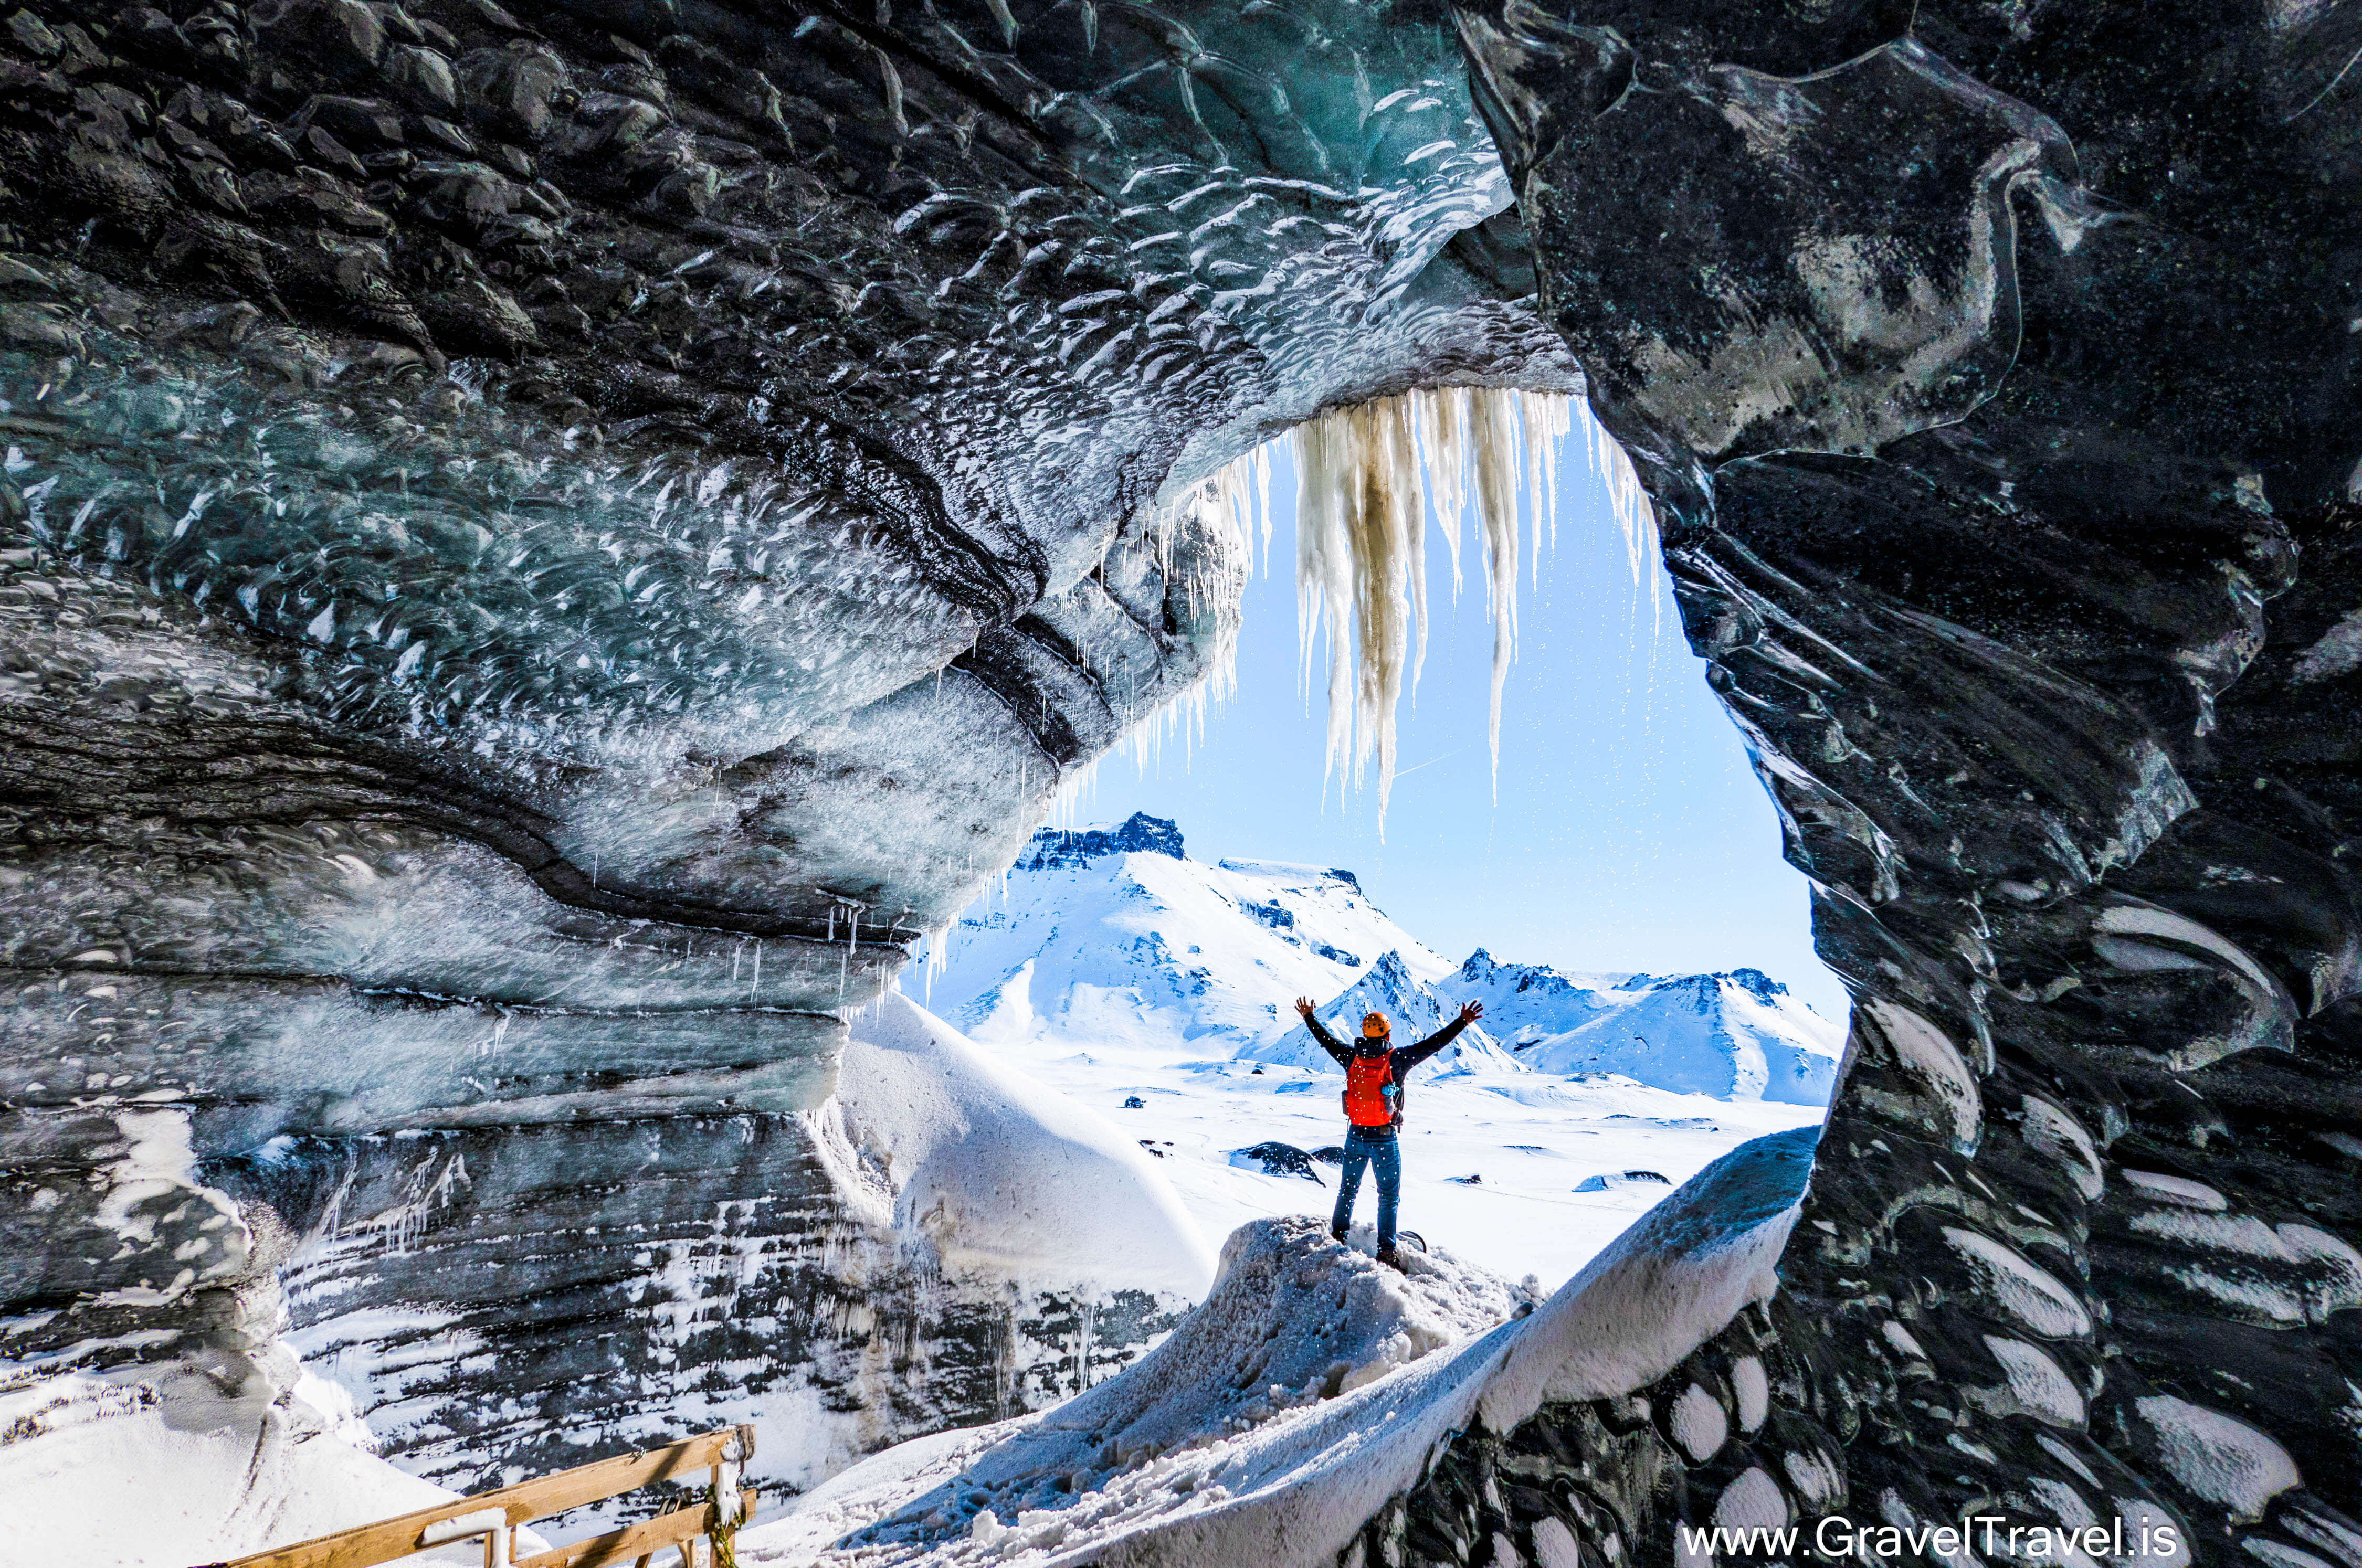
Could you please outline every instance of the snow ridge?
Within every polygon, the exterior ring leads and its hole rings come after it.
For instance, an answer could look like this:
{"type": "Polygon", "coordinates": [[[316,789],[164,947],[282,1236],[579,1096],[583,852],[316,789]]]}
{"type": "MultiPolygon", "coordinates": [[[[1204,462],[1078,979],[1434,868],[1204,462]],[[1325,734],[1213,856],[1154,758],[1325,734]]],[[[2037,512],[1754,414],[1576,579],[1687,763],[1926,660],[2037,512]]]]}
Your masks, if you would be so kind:
{"type": "MultiPolygon", "coordinates": [[[[1390,1021],[1395,1044],[1411,1046],[1442,1028],[1457,1012],[1459,1001],[1412,973],[1399,950],[1389,950],[1341,994],[1315,1010],[1331,1033],[1347,1040],[1359,1033],[1362,1019],[1370,1011],[1384,1012],[1390,1021]]],[[[1481,1025],[1472,1025],[1423,1068],[1421,1077],[1485,1067],[1516,1073],[1527,1069],[1481,1025]]],[[[1342,1074],[1333,1059],[1312,1038],[1308,1028],[1299,1022],[1276,1040],[1243,1047],[1239,1058],[1298,1066],[1322,1073],[1342,1074]]]]}

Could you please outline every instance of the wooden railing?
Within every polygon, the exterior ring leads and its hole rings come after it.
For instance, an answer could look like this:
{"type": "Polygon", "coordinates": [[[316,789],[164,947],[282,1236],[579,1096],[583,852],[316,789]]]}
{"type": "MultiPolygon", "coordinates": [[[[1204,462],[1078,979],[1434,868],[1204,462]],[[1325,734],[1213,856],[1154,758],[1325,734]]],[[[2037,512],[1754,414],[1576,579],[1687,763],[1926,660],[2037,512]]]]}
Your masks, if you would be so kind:
{"type": "Polygon", "coordinates": [[[209,1568],[370,1568],[429,1549],[482,1537],[486,1568],[595,1568],[628,1561],[647,1568],[658,1551],[678,1548],[681,1568],[711,1568],[697,1562],[696,1542],[708,1540],[726,1561],[728,1538],[756,1507],[757,1494],[738,1485],[743,1467],[754,1452],[754,1430],[750,1425],[719,1430],[646,1452],[615,1457],[492,1491],[455,1498],[404,1515],[250,1555],[209,1568]],[[513,1552],[514,1529],[537,1518],[613,1497],[657,1482],[681,1479],[701,1469],[709,1472],[710,1499],[517,1561],[513,1552]]]}

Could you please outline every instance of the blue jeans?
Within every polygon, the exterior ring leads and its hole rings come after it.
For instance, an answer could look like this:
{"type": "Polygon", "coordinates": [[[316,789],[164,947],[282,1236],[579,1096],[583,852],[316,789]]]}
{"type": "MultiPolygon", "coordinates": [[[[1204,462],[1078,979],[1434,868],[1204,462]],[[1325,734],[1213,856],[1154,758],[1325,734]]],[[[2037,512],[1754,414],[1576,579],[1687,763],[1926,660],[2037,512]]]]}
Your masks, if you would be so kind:
{"type": "Polygon", "coordinates": [[[1332,1231],[1344,1231],[1349,1226],[1365,1166],[1374,1170],[1378,1195],[1377,1234],[1379,1250],[1390,1250],[1396,1243],[1401,1167],[1398,1138],[1389,1130],[1374,1132],[1354,1126],[1344,1143],[1338,1197],[1332,1217],[1332,1231]]]}

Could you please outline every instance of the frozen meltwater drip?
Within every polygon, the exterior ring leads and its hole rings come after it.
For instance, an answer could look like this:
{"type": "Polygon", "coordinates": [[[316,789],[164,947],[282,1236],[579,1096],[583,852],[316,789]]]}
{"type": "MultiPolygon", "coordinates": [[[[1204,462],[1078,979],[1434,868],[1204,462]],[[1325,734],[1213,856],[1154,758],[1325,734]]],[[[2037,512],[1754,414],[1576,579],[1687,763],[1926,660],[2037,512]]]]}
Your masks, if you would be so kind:
{"type": "MultiPolygon", "coordinates": [[[[1508,388],[1457,387],[1411,392],[1325,412],[1289,431],[1298,483],[1296,553],[1301,690],[1309,697],[1317,635],[1325,624],[1328,640],[1326,777],[1348,771],[1358,789],[1375,761],[1381,832],[1395,772],[1396,714],[1407,679],[1415,694],[1429,628],[1421,528],[1430,510],[1448,547],[1454,599],[1463,585],[1460,551],[1462,518],[1473,510],[1484,559],[1493,645],[1487,739],[1496,792],[1503,690],[1517,646],[1521,490],[1532,527],[1531,571],[1556,529],[1559,447],[1579,428],[1593,471],[1600,475],[1624,540],[1636,591],[1645,580],[1661,616],[1656,516],[1628,456],[1578,398],[1508,388]]],[[[1241,456],[1163,506],[1149,519],[1158,561],[1170,564],[1169,543],[1185,522],[1231,531],[1251,563],[1259,536],[1267,570],[1270,552],[1269,445],[1241,456]]],[[[1164,740],[1177,730],[1187,745],[1201,736],[1208,705],[1220,703],[1235,687],[1236,613],[1209,583],[1188,582],[1184,591],[1224,618],[1207,679],[1131,730],[1122,742],[1143,769],[1159,756],[1164,740]]],[[[1084,781],[1062,781],[1062,805],[1084,781]]]]}
{"type": "Polygon", "coordinates": [[[1661,551],[1657,518],[1628,455],[1608,432],[1592,417],[1587,403],[1581,406],[1581,422],[1593,470],[1600,475],[1607,491],[1612,512],[1624,536],[1635,587],[1646,580],[1653,615],[1661,625],[1662,602],[1661,583],[1655,568],[1661,551]]]}
{"type": "Polygon", "coordinates": [[[1329,767],[1333,772],[1349,761],[1357,789],[1374,756],[1382,825],[1394,774],[1396,714],[1407,666],[1414,692],[1425,648],[1428,613],[1419,524],[1430,507],[1450,551],[1455,596],[1461,585],[1460,518],[1473,507],[1484,555],[1494,648],[1487,736],[1496,789],[1502,693],[1516,647],[1520,480],[1529,499],[1535,572],[1545,538],[1556,530],[1558,448],[1578,422],[1625,538],[1636,586],[1646,577],[1655,598],[1656,519],[1628,457],[1591,416],[1588,406],[1564,395],[1500,388],[1455,388],[1415,392],[1325,413],[1291,432],[1299,479],[1297,551],[1301,677],[1309,690],[1314,635],[1325,620],[1329,634],[1329,767]]]}

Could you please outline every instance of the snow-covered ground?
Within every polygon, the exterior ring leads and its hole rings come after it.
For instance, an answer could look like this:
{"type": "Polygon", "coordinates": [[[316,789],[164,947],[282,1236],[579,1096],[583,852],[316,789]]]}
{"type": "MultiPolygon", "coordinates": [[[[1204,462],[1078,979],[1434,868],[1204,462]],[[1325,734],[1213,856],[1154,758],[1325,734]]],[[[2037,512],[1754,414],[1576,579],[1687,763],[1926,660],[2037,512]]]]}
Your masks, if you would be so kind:
{"type": "MultiPolygon", "coordinates": [[[[1442,1253],[1413,1258],[1401,1276],[1329,1240],[1316,1222],[1264,1220],[1231,1235],[1214,1291],[1158,1349],[1114,1378],[1050,1412],[919,1440],[870,1457],[738,1537],[741,1562],[786,1567],[1119,1562],[1152,1568],[1242,1563],[1285,1568],[1333,1562],[1384,1500],[1414,1484],[1443,1444],[1476,1422],[1507,1432],[1549,1399],[1577,1400],[1629,1392],[1663,1375],[1746,1305],[1775,1288],[1772,1266],[1794,1221],[1814,1136],[1802,1129],[1759,1141],[1717,1162],[1539,1306],[1442,1253]]],[[[1763,1414],[1740,1404],[1738,1427],[1751,1431],[1763,1414]]]]}
{"type": "MultiPolygon", "coordinates": [[[[1324,1019],[1346,1028],[1373,1006],[1389,1013],[1404,1043],[1442,1022],[1463,999],[1485,1002],[1486,1019],[1408,1083],[1402,1225],[1499,1274],[1556,1286],[1675,1186],[1746,1140],[1820,1121],[1845,1033],[1755,971],[1680,977],[1568,973],[1474,955],[1457,967],[1373,906],[1350,870],[1266,862],[1188,860],[1175,825],[1142,815],[1111,828],[1040,834],[1000,889],[960,918],[937,962],[913,966],[903,985],[1004,1064],[1115,1121],[1155,1157],[1205,1235],[1218,1245],[1239,1224],[1270,1215],[1329,1213],[1338,1168],[1315,1159],[1303,1175],[1273,1174],[1236,1152],[1271,1142],[1310,1152],[1342,1143],[1341,1078],[1288,1007],[1298,994],[1315,998],[1324,1019]]],[[[1375,1191],[1365,1180],[1357,1214],[1374,1216],[1375,1191]]]]}
{"type": "MultiPolygon", "coordinates": [[[[42,1375],[41,1367],[0,1362],[0,1496],[10,1503],[7,1527],[0,1532],[0,1568],[70,1562],[107,1563],[121,1568],[183,1568],[312,1538],[434,1505],[458,1494],[403,1472],[366,1450],[348,1400],[316,1378],[307,1376],[292,1396],[274,1402],[225,1403],[215,1413],[218,1425],[193,1419],[186,1388],[165,1390],[137,1375],[42,1375]]],[[[427,1568],[481,1562],[481,1542],[454,1544],[403,1560],[427,1568]]],[[[537,1531],[520,1534],[520,1556],[547,1550],[537,1531]]]]}
{"type": "MultiPolygon", "coordinates": [[[[1509,1069],[1437,1070],[1430,1065],[1410,1078],[1405,1142],[1401,1225],[1511,1280],[1533,1273],[1546,1289],[1557,1286],[1673,1187],[1745,1140],[1820,1121],[1821,1109],[1760,1101],[1727,1101],[1602,1078],[1586,1081],[1509,1069]],[[1576,1191],[1584,1178],[1647,1169],[1668,1179],[1576,1191]]],[[[1297,1067],[1184,1055],[1125,1043],[1085,1052],[1019,1041],[997,1048],[1010,1066],[1112,1119],[1149,1146],[1204,1234],[1217,1244],[1237,1226],[1265,1215],[1328,1214],[1335,1197],[1336,1166],[1315,1161],[1319,1182],[1232,1165],[1232,1152],[1274,1140],[1309,1151],[1342,1143],[1341,1077],[1297,1067]]],[[[1374,1184],[1365,1177],[1356,1215],[1374,1217],[1374,1184]]]]}

